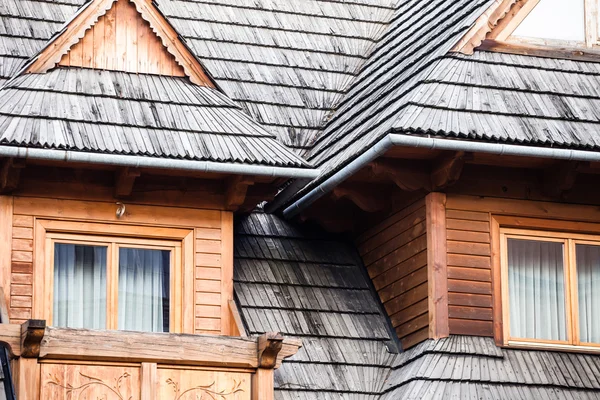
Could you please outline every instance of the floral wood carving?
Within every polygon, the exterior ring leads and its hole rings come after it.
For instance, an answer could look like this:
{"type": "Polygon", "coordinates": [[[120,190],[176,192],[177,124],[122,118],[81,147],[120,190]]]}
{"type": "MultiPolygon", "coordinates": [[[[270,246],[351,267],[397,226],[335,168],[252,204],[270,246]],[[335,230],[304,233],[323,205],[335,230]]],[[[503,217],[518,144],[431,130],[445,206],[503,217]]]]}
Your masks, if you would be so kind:
{"type": "Polygon", "coordinates": [[[170,378],[166,380],[167,384],[173,387],[174,395],[173,400],[183,400],[187,399],[192,400],[226,400],[237,393],[244,392],[241,388],[243,381],[238,382],[234,380],[232,389],[228,391],[222,390],[217,392],[214,388],[215,382],[209,385],[202,386],[198,386],[182,391],[181,390],[179,383],[170,378]],[[196,397],[184,397],[189,394],[196,397]]]}
{"type": "Polygon", "coordinates": [[[132,396],[125,398],[121,392],[121,388],[124,380],[129,378],[130,374],[127,372],[123,373],[120,377],[115,380],[115,384],[111,386],[100,379],[85,374],[81,372],[79,374],[90,381],[79,386],[74,386],[70,383],[62,384],[56,376],[49,376],[50,380],[48,384],[56,386],[65,389],[68,399],[74,399],[79,400],[86,390],[95,387],[105,387],[109,392],[96,400],[108,400],[108,395],[112,395],[119,400],[132,400],[132,396]]]}

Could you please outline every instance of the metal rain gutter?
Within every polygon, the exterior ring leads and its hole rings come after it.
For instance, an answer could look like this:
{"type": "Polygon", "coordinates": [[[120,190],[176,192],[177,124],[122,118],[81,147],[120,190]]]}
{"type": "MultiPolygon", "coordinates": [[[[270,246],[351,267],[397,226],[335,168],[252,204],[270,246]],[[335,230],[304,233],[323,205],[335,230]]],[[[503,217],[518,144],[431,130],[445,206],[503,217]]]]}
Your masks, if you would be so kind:
{"type": "Polygon", "coordinates": [[[175,159],[155,158],[143,156],[133,156],[98,153],[88,153],[64,150],[30,148],[7,146],[0,146],[0,157],[21,158],[78,163],[100,164],[139,168],[153,168],[229,174],[262,176],[278,178],[315,179],[320,173],[319,169],[305,168],[293,168],[245,164],[222,163],[216,162],[175,159]]]}
{"type": "Polygon", "coordinates": [[[318,186],[283,210],[284,218],[292,218],[354,174],[394,146],[425,148],[433,150],[476,152],[501,155],[558,159],[564,160],[600,162],[600,152],[527,146],[521,145],[476,142],[471,141],[413,136],[390,133],[368,150],[345,167],[323,182],[318,186]]]}

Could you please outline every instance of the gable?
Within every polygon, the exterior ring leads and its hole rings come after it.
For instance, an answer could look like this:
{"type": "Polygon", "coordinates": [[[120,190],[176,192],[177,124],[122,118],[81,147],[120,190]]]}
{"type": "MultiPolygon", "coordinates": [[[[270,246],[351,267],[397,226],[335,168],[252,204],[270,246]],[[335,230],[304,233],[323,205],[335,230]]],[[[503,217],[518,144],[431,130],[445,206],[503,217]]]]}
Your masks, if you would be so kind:
{"type": "Polygon", "coordinates": [[[175,58],[162,43],[160,38],[153,32],[149,24],[137,11],[134,4],[126,0],[117,0],[105,15],[101,16],[91,28],[85,32],[85,36],[70,48],[62,57],[58,65],[63,66],[91,68],[117,71],[174,76],[186,76],[183,68],[176,62],[175,58]]]}
{"type": "Polygon", "coordinates": [[[61,33],[51,40],[26,69],[27,73],[43,73],[58,66],[83,67],[137,73],[145,73],[174,76],[188,76],[192,82],[202,86],[214,87],[214,83],[196,58],[181,40],[179,35],[153,3],[143,0],[92,0],[68,23],[61,33]]]}

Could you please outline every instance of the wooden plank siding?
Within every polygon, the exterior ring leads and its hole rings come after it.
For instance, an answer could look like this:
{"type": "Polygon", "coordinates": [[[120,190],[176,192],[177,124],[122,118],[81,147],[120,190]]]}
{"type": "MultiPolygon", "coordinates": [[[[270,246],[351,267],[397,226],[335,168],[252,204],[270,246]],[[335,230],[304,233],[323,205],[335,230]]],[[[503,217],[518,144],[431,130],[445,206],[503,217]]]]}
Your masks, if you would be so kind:
{"type": "Polygon", "coordinates": [[[64,66],[79,67],[172,76],[185,76],[184,70],[176,61],[174,56],[170,54],[160,39],[153,31],[149,23],[142,18],[135,5],[127,0],[117,0],[106,14],[100,17],[96,23],[87,31],[82,39],[74,45],[62,58],[59,65],[64,66]]]}
{"type": "Polygon", "coordinates": [[[421,199],[385,219],[358,237],[356,241],[360,253],[367,270],[404,348],[407,348],[429,337],[428,288],[426,215],[425,199],[421,199]]]}
{"type": "Polygon", "coordinates": [[[460,334],[493,336],[491,249],[490,230],[490,217],[488,212],[454,209],[449,197],[446,212],[447,233],[448,303],[449,327],[451,334],[460,334]]]}
{"type": "Polygon", "coordinates": [[[10,216],[9,223],[5,223],[10,239],[3,243],[10,256],[10,276],[3,280],[10,280],[10,288],[6,288],[11,323],[22,323],[27,319],[40,317],[35,311],[34,266],[36,259],[36,246],[43,248],[43,244],[36,243],[35,220],[64,221],[76,221],[91,234],[96,226],[108,225],[114,226],[115,234],[119,232],[119,223],[131,228],[151,226],[168,236],[169,228],[182,228],[190,231],[189,244],[184,241],[183,246],[190,246],[189,256],[184,254],[182,264],[191,266],[189,271],[183,271],[183,287],[193,284],[193,296],[181,299],[184,312],[182,324],[184,332],[207,334],[230,334],[231,326],[228,302],[233,296],[232,278],[233,268],[232,249],[224,248],[233,244],[233,222],[232,213],[227,211],[144,205],[126,202],[127,212],[120,220],[115,216],[116,204],[111,201],[86,201],[73,199],[12,196],[0,196],[6,214],[10,216]]]}

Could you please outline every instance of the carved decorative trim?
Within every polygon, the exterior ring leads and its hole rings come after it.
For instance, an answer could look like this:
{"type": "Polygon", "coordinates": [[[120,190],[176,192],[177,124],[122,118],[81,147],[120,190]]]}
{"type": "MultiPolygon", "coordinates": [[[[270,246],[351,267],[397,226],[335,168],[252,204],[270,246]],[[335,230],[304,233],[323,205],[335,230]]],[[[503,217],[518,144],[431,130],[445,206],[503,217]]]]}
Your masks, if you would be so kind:
{"type": "Polygon", "coordinates": [[[115,380],[115,384],[111,386],[100,379],[85,374],[81,372],[79,374],[90,381],[79,386],[74,386],[70,383],[62,384],[56,376],[48,376],[51,380],[47,382],[49,385],[53,385],[66,390],[66,393],[69,399],[77,400],[81,399],[86,390],[94,386],[98,387],[98,386],[106,388],[109,392],[104,397],[105,399],[109,395],[114,395],[117,400],[132,400],[132,396],[125,398],[121,391],[122,384],[124,380],[129,378],[130,374],[127,372],[123,373],[120,377],[115,380]]]}
{"type": "Polygon", "coordinates": [[[202,385],[190,388],[182,391],[179,383],[170,378],[166,380],[167,385],[173,386],[174,395],[173,400],[226,400],[231,396],[245,391],[241,387],[243,381],[238,382],[234,380],[234,386],[228,391],[224,390],[218,391],[214,388],[215,382],[209,385],[202,385]],[[195,395],[195,397],[190,397],[186,395],[195,395]]]}

